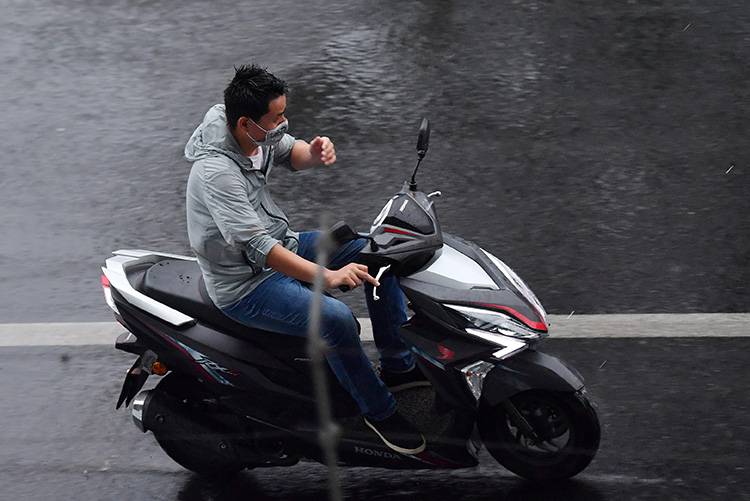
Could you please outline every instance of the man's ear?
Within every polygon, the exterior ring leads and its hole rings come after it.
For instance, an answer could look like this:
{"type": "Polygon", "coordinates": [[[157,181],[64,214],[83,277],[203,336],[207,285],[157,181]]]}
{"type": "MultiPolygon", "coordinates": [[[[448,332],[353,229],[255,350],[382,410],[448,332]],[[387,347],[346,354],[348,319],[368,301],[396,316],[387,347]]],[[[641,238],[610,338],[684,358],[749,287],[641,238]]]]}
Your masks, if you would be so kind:
{"type": "Polygon", "coordinates": [[[247,123],[247,117],[242,117],[238,118],[235,124],[235,130],[238,130],[246,127],[247,123]]]}

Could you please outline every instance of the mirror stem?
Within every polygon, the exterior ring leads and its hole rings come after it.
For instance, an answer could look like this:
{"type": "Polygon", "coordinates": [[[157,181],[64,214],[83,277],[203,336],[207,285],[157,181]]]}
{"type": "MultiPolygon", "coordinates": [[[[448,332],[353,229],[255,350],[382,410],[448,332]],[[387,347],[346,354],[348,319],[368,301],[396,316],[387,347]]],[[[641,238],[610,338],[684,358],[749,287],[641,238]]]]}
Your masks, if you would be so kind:
{"type": "Polygon", "coordinates": [[[413,192],[417,190],[417,184],[415,178],[419,167],[421,162],[424,157],[424,153],[420,151],[418,154],[418,160],[411,179],[409,186],[410,191],[414,191],[413,192]]]}

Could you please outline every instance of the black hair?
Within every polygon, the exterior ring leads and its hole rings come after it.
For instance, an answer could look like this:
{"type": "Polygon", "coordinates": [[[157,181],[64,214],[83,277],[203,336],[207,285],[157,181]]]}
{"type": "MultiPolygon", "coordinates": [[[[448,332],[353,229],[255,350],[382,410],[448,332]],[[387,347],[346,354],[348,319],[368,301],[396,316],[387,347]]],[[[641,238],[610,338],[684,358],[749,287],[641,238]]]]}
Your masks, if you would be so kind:
{"type": "Polygon", "coordinates": [[[260,118],[268,112],[270,101],[282,95],[286,95],[288,91],[287,84],[282,80],[270,73],[265,69],[255,65],[235,67],[235,76],[224,91],[224,100],[228,126],[233,130],[239,118],[246,116],[257,122],[260,118]]]}

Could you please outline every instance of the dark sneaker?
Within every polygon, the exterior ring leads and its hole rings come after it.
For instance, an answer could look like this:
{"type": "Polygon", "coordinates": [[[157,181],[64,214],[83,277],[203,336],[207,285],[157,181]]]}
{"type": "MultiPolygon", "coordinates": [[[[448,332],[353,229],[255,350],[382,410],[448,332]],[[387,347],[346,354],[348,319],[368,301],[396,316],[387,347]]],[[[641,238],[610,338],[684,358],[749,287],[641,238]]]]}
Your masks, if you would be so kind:
{"type": "Polygon", "coordinates": [[[396,411],[392,416],[380,421],[375,421],[365,417],[364,420],[367,426],[371,428],[383,441],[389,448],[401,454],[410,455],[418,454],[425,450],[426,444],[424,436],[410,423],[396,411]]]}
{"type": "Polygon", "coordinates": [[[416,364],[413,369],[404,373],[397,373],[384,370],[381,370],[380,377],[383,382],[391,392],[396,392],[412,388],[428,386],[431,384],[416,364]]]}

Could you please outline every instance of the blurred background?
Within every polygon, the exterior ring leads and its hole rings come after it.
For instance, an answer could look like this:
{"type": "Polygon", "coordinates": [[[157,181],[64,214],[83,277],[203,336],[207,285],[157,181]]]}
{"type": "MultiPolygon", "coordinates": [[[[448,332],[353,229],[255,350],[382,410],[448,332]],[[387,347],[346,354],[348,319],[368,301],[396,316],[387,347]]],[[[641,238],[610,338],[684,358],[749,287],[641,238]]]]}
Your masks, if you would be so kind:
{"type": "MultiPolygon", "coordinates": [[[[700,312],[750,312],[750,193],[747,133],[750,122],[750,10],[744,1],[703,2],[481,1],[312,0],[303,2],[89,1],[28,0],[3,2],[0,24],[0,138],[0,322],[112,320],[99,288],[99,267],[114,248],[141,248],[189,254],[183,197],[190,166],[181,156],[185,142],[210,106],[219,101],[236,64],[258,63],[288,82],[291,89],[288,112],[292,133],[303,140],[323,133],[335,140],[338,164],[298,174],[276,169],[270,188],[297,230],[316,228],[322,211],[366,230],[388,197],[397,191],[414,166],[417,127],[423,115],[432,122],[431,148],[418,176],[422,190],[444,192],[437,205],[443,229],[479,243],[511,265],[528,282],[551,313],[700,312]]],[[[358,315],[364,313],[359,291],[347,296],[358,315]]]]}

